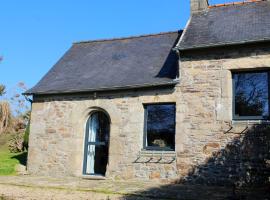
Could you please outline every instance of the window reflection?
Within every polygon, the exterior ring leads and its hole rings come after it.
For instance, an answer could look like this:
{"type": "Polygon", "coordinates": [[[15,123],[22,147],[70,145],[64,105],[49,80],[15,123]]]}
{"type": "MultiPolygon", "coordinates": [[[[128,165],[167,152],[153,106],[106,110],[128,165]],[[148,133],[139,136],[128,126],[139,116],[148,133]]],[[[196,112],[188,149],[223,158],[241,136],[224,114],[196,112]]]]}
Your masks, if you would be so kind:
{"type": "Polygon", "coordinates": [[[251,119],[255,119],[259,118],[264,119],[269,117],[269,99],[268,84],[269,80],[268,76],[269,72],[252,72],[244,73],[240,72],[242,73],[237,73],[233,74],[234,83],[235,113],[235,117],[246,117],[251,119]]]}
{"type": "Polygon", "coordinates": [[[147,116],[146,125],[146,148],[151,149],[170,150],[174,150],[175,146],[175,104],[159,104],[157,105],[148,105],[144,108],[146,108],[146,118],[147,116]]]}
{"type": "Polygon", "coordinates": [[[108,117],[103,113],[101,112],[95,112],[97,113],[92,114],[91,119],[91,123],[90,125],[92,130],[90,135],[90,142],[108,142],[109,123],[108,117]],[[93,137],[92,135],[94,134],[92,133],[95,133],[93,137]]]}

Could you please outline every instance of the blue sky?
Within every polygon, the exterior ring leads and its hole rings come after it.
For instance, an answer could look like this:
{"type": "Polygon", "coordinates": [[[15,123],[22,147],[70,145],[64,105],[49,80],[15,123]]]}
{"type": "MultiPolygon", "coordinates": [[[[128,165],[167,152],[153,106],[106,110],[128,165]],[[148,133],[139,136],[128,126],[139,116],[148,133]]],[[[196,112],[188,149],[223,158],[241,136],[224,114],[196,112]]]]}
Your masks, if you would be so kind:
{"type": "MultiPolygon", "coordinates": [[[[35,85],[68,49],[74,41],[89,40],[118,37],[163,32],[183,29],[189,17],[189,0],[84,0],[26,0],[22,1],[14,0],[2,0],[0,8],[0,20],[1,24],[0,31],[0,56],[4,57],[3,61],[0,65],[0,83],[7,85],[8,89],[14,87],[18,82],[23,81],[29,88],[35,85]]],[[[211,0],[212,4],[218,3],[231,2],[227,0],[211,0]]]]}

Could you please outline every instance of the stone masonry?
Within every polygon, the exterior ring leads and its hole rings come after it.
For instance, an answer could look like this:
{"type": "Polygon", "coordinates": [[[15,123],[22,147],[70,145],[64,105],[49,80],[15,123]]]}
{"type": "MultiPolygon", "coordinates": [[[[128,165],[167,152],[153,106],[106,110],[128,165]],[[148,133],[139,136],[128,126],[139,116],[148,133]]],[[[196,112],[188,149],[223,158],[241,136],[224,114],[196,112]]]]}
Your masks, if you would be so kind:
{"type": "MultiPolygon", "coordinates": [[[[104,92],[64,95],[34,96],[34,101],[32,105],[31,128],[28,163],[28,171],[32,174],[55,176],[81,176],[83,166],[84,138],[86,121],[93,110],[104,110],[109,116],[111,121],[109,155],[109,160],[106,177],[113,179],[151,179],[189,183],[222,184],[236,184],[269,183],[269,145],[269,130],[267,125],[260,125],[260,122],[232,122],[232,83],[231,70],[237,70],[270,69],[270,54],[269,47],[252,47],[246,48],[237,48],[217,51],[191,52],[181,55],[180,72],[180,83],[174,88],[141,89],[112,92],[104,92]],[[176,159],[169,161],[173,156],[168,156],[161,162],[144,162],[145,158],[142,152],[144,123],[144,103],[159,103],[161,102],[176,102],[176,108],[176,159]],[[139,158],[140,162],[135,161],[139,158]]],[[[154,160],[161,156],[154,156],[154,160]]]]}

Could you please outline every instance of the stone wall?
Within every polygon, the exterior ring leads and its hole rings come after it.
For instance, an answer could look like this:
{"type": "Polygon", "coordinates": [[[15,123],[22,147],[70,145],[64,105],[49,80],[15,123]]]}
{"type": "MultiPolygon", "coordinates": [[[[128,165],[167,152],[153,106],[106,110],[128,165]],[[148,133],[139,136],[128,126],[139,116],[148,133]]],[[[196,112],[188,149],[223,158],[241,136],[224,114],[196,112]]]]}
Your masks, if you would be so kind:
{"type": "Polygon", "coordinates": [[[157,179],[177,178],[176,161],[167,164],[167,162],[153,163],[146,163],[147,158],[139,155],[143,147],[144,113],[144,109],[143,104],[148,103],[171,102],[176,102],[176,98],[174,88],[157,88],[159,89],[126,91],[107,93],[102,93],[58,96],[56,95],[35,97],[32,107],[31,126],[31,131],[29,149],[28,169],[31,174],[60,176],[62,175],[81,176],[83,167],[84,138],[86,122],[91,112],[92,111],[101,109],[108,113],[111,121],[110,133],[109,160],[106,176],[115,179],[129,179],[133,178],[148,179],[150,178],[157,179]]]}
{"type": "Polygon", "coordinates": [[[256,46],[248,48],[236,47],[220,49],[215,49],[212,51],[188,52],[181,54],[181,80],[179,87],[181,98],[180,103],[178,106],[179,111],[177,116],[180,120],[178,124],[178,130],[181,130],[181,140],[177,142],[177,166],[181,178],[178,182],[216,184],[245,184],[259,181],[251,180],[258,176],[261,181],[269,183],[270,169],[268,164],[270,156],[269,130],[268,125],[256,125],[262,122],[249,122],[245,121],[239,122],[232,121],[232,71],[239,70],[270,69],[270,56],[269,45],[262,47],[256,46]]]}
{"type": "Polygon", "coordinates": [[[232,122],[232,82],[231,71],[234,70],[270,68],[270,52],[268,47],[249,47],[251,48],[226,49],[211,51],[189,52],[181,55],[180,82],[175,88],[165,88],[122,91],[106,93],[67,95],[35,96],[32,108],[28,169],[31,174],[62,176],[60,175],[81,176],[82,172],[84,143],[85,124],[92,110],[99,109],[105,110],[110,117],[111,121],[109,160],[106,177],[116,179],[155,179],[168,181],[173,180],[186,183],[227,184],[236,183],[240,184],[249,183],[269,182],[269,130],[267,125],[254,125],[258,123],[232,122]],[[173,156],[165,158],[160,162],[153,162],[161,157],[155,155],[153,161],[148,163],[143,151],[144,103],[159,103],[162,102],[176,102],[176,160],[169,161],[173,156]]]}

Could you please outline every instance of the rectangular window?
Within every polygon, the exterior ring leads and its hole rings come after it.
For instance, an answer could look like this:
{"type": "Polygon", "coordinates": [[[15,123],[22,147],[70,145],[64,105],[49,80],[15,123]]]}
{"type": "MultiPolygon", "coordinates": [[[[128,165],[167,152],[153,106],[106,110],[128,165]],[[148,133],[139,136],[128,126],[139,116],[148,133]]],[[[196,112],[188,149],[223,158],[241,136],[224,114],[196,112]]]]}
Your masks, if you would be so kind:
{"type": "Polygon", "coordinates": [[[258,71],[256,72],[241,72],[233,73],[233,97],[234,101],[233,108],[233,115],[235,120],[258,120],[269,119],[269,85],[270,71],[258,71]]]}
{"type": "Polygon", "coordinates": [[[175,124],[176,108],[175,104],[171,103],[166,103],[168,104],[157,104],[145,105],[145,127],[144,148],[147,150],[155,150],[174,151],[175,149],[175,124]]]}

